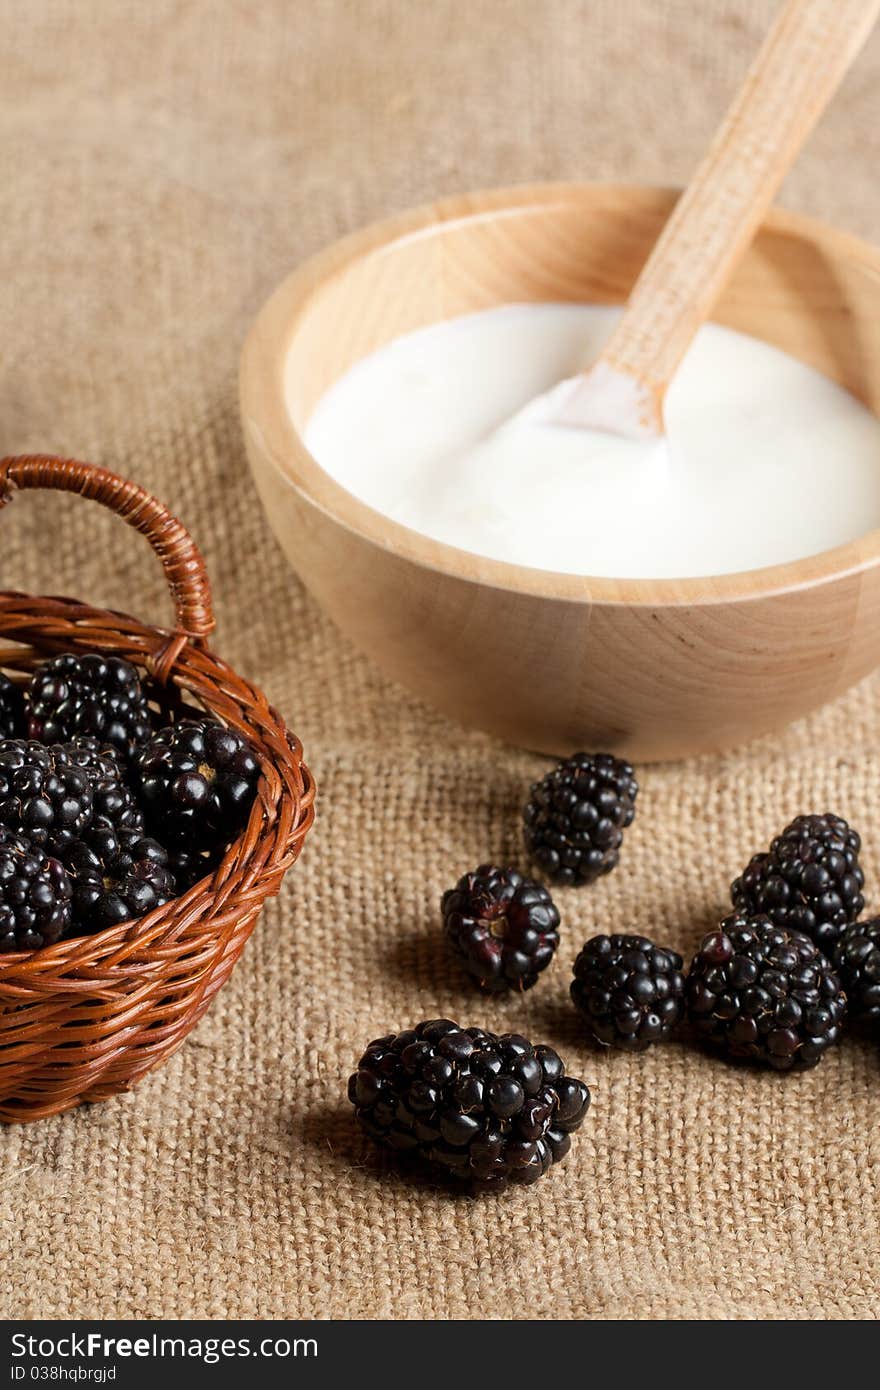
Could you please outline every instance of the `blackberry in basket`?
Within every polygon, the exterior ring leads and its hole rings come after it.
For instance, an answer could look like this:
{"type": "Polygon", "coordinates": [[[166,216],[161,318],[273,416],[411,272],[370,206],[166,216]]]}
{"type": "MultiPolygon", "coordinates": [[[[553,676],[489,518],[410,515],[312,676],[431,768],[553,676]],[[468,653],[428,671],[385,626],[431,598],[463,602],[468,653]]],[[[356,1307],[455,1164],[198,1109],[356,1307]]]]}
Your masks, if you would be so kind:
{"type": "Polygon", "coordinates": [[[687,976],[685,997],[688,1017],[699,1035],[731,1056],[761,1061],[780,1071],[813,1067],[840,1037],[847,1004],[838,975],[808,936],[774,925],[768,917],[737,914],[727,917],[716,931],[706,936],[687,976]]]}
{"type": "Polygon", "coordinates": [[[144,819],[131,790],[126,786],[116,757],[111,748],[101,748],[94,740],[82,739],[63,745],[47,746],[32,740],[0,740],[0,823],[26,835],[33,842],[64,861],[68,848],[98,824],[117,829],[142,829],[144,819]]]}
{"type": "Polygon", "coordinates": [[[612,870],[618,862],[624,831],[634,818],[638,785],[631,765],[609,754],[578,753],[560,764],[532,787],[530,797],[523,814],[526,849],[532,859],[551,881],[564,885],[588,884],[612,870]]]}
{"type": "Polygon", "coordinates": [[[169,845],[167,851],[169,868],[174,878],[178,893],[182,894],[213,872],[223,857],[224,846],[220,845],[212,850],[204,851],[191,850],[184,845],[169,845]]]}
{"type": "Polygon", "coordinates": [[[125,783],[127,775],[124,759],[117,749],[91,736],[77,736],[62,744],[55,744],[50,746],[63,749],[69,762],[81,768],[89,774],[93,783],[103,780],[125,783]]]}
{"type": "Polygon", "coordinates": [[[61,858],[66,847],[81,837],[91,824],[94,816],[93,773],[83,766],[77,754],[70,758],[62,748],[49,748],[38,742],[23,740],[1,740],[0,745],[0,823],[24,835],[35,845],[61,858]]]}
{"type": "Polygon", "coordinates": [[[135,830],[115,831],[108,827],[93,831],[85,840],[77,842],[69,851],[66,862],[73,884],[72,906],[76,930],[91,932],[114,926],[128,920],[141,917],[171,900],[176,894],[176,884],[170,865],[168,852],[156,841],[135,830]]]}
{"type": "Polygon", "coordinates": [[[528,990],[537,982],[538,976],[550,963],[559,941],[559,914],[546,888],[525,877],[514,869],[484,865],[463,876],[454,888],[447,891],[442,898],[442,913],[446,935],[456,955],[470,975],[487,991],[528,990]]]}
{"type": "Polygon", "coordinates": [[[835,949],[834,964],[847,997],[848,1014],[852,1022],[873,1033],[880,1034],[880,917],[858,922],[847,928],[835,949]]]}
{"type": "Polygon", "coordinates": [[[30,951],[55,943],[70,930],[72,918],[72,885],[69,876],[59,861],[47,855],[26,838],[0,825],[0,952],[30,951]]]}
{"type": "Polygon", "coordinates": [[[533,1045],[517,1034],[497,1035],[478,1028],[463,1029],[448,1019],[422,1022],[413,1029],[381,1038],[369,1044],[349,1082],[349,1095],[362,1128],[380,1145],[419,1157],[454,1178],[479,1185],[533,1184],[569,1151],[571,1133],[581,1125],[591,1101],[588,1086],[565,1073],[563,1061],[552,1048],[533,1045]]]}
{"type": "Polygon", "coordinates": [[[586,943],[576,959],[570,991],[574,1003],[584,1016],[591,1035],[601,1044],[629,1051],[643,1051],[654,1043],[668,1040],[683,1011],[684,981],[682,956],[643,937],[642,935],[597,935],[586,943]]]}
{"type": "Polygon", "coordinates": [[[80,735],[90,736],[125,753],[146,741],[151,731],[149,708],[137,669],[124,659],[92,653],[81,655],[69,653],[54,658],[37,667],[31,680],[28,721],[30,737],[46,743],[64,743],[80,735]]]}
{"type": "Polygon", "coordinates": [[[754,856],[740,877],[730,887],[734,909],[752,915],[767,915],[775,925],[807,934],[829,956],[849,923],[856,921],[864,906],[862,892],[864,877],[859,864],[860,837],[843,818],[829,814],[797,816],[772,843],[768,852],[754,856]]]}
{"type": "Polygon", "coordinates": [[[21,737],[25,731],[25,722],[24,697],[21,688],[0,672],[0,739],[21,737]]]}
{"type": "Polygon", "coordinates": [[[255,797],[260,768],[249,742],[239,732],[207,718],[199,720],[186,720],[159,730],[136,756],[135,769],[148,822],[167,844],[182,844],[191,850],[209,849],[234,838],[244,826],[255,797]]]}
{"type": "Polygon", "coordinates": [[[117,830],[143,830],[144,818],[135,796],[126,779],[126,771],[120,756],[113,747],[101,744],[95,739],[82,736],[52,750],[56,757],[62,756],[68,765],[82,769],[89,779],[92,795],[94,825],[105,825],[117,830]]]}

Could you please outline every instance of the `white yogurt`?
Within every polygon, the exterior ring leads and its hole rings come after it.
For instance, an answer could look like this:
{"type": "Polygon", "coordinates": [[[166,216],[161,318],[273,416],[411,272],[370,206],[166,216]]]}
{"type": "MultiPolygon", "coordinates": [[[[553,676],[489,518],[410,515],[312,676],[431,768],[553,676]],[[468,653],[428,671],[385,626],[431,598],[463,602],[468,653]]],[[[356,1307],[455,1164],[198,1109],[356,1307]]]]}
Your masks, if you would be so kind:
{"type": "Polygon", "coordinates": [[[526,403],[594,360],[621,311],[602,306],[523,303],[454,319],[399,338],[355,365],[322,397],[306,429],[306,445],[322,467],[353,495],[402,524],[467,551],[540,569],[607,577],[683,577],[743,571],[815,554],[880,526],[880,421],[843,389],[786,354],[752,338],[712,324],[702,327],[666,397],[668,448],[514,417],[526,403]]]}

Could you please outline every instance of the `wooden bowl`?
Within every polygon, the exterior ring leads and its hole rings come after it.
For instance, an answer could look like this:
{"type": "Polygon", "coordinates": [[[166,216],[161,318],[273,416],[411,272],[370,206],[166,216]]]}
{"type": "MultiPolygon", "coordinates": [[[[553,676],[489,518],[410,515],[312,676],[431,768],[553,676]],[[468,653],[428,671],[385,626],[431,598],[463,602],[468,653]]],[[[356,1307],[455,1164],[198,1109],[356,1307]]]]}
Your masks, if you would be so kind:
{"type": "MultiPolygon", "coordinates": [[[[787,723],[841,693],[880,663],[880,531],[804,560],[734,575],[676,580],[619,580],[550,573],[469,554],[400,526],[353,497],[321,469],[303,445],[302,432],[319,397],[350,365],[388,340],[437,320],[514,301],[623,302],[673,204],[676,191],[626,186],[561,184],[497,190],[449,199],[366,228],[313,258],[285,280],[262,309],[245,344],[241,372],[241,407],[248,456],[269,520],[296,571],[336,623],[389,674],[454,718],[531,749],[562,755],[580,748],[613,750],[644,761],[721,749],[787,723]]],[[[876,412],[880,411],[880,250],[804,217],[773,211],[763,226],[718,307],[716,321],[774,344],[841,383],[876,412]]]]}

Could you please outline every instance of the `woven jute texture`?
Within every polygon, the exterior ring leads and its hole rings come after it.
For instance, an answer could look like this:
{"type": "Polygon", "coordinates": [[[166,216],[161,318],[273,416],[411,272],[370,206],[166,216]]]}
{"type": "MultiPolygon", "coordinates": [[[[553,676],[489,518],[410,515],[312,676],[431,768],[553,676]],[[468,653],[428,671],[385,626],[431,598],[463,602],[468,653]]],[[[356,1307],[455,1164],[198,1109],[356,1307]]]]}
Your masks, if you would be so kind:
{"type": "MultiPolygon", "coordinates": [[[[865,1318],[880,1314],[880,1052],[851,1041],[802,1078],[740,1071],[673,1044],[641,1059],[598,1055],[584,1044],[566,993],[577,946],[595,930],[639,929],[689,950],[720,909],[732,873],[795,812],[836,809],[864,832],[869,907],[880,908],[880,682],[874,679],[807,722],[728,755],[649,769],[619,871],[591,891],[559,893],[565,936],[554,968],[528,996],[503,1003],[474,996],[447,963],[438,935],[438,895],[461,871],[488,857],[519,858],[518,807],[542,761],[451,725],[392,685],[340,638],[291,576],[267,529],[246,471],[236,412],[236,355],[249,320],[276,280],[307,253],[366,220],[457,189],[540,178],[684,180],[776,7],[765,0],[262,0],[64,1],[4,2],[3,222],[0,285],[0,453],[47,450],[104,462],[156,491],[195,532],[215,581],[221,654],[267,691],[302,738],[320,787],[318,823],[280,898],[268,908],[227,987],[185,1047],[129,1096],[0,1135],[3,1315],[320,1317],[865,1318]],[[356,1132],[344,1094],[348,1071],[370,1037],[439,1014],[553,1043],[595,1090],[594,1107],[567,1160],[535,1189],[474,1201],[421,1185],[371,1152],[356,1132]]],[[[157,569],[137,539],[81,501],[26,495],[1,517],[0,585],[74,594],[162,622],[168,611],[157,569]]],[[[873,40],[805,153],[781,200],[868,236],[880,237],[880,40],[873,40]]]]}

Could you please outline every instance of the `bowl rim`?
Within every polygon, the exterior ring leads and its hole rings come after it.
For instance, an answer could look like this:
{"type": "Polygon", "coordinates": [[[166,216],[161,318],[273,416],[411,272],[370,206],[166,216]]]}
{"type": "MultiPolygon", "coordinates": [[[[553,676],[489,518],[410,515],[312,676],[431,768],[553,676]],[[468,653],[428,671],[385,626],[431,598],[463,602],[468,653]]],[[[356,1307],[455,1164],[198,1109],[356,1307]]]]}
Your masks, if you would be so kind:
{"type": "MultiPolygon", "coordinates": [[[[814,555],[776,565],[714,576],[649,579],[577,575],[528,567],[479,555],[434,539],[387,517],[336,482],[310,453],[286,406],[285,365],[299,324],[323,287],[353,263],[411,239],[430,236],[451,224],[515,214],[537,208],[568,207],[597,192],[628,199],[643,211],[669,212],[682,189],[671,186],[593,181],[526,183],[454,195],[375,221],[319,250],[286,276],[263,304],[249,330],[242,349],[239,374],[240,413],[249,455],[253,446],[266,457],[283,480],[334,523],[400,559],[458,580],[543,599],[650,607],[717,604],[784,594],[852,576],[880,564],[880,528],[814,555]]],[[[880,250],[858,237],[806,215],[774,207],[758,229],[795,237],[880,271],[880,250]]]]}

